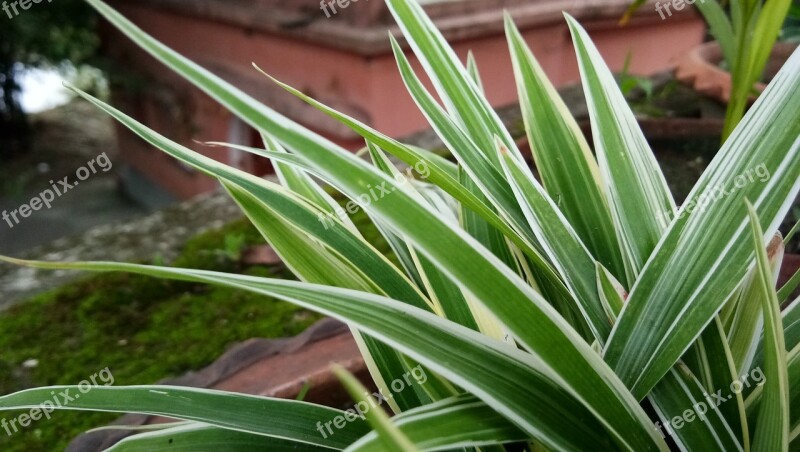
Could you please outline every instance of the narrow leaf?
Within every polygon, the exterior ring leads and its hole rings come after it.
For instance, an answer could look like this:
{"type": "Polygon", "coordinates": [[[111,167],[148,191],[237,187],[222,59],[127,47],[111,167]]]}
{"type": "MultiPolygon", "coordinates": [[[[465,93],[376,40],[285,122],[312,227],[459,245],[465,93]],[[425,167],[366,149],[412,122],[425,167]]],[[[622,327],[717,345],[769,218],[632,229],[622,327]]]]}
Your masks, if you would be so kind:
{"type": "Polygon", "coordinates": [[[764,234],[755,208],[749,203],[747,204],[758,271],[758,278],[762,292],[764,323],[765,351],[764,371],[765,381],[759,403],[759,410],[752,445],[755,451],[782,451],[788,449],[789,439],[789,395],[787,359],[779,306],[774,287],[774,283],[768,257],[764,247],[764,234]]]}

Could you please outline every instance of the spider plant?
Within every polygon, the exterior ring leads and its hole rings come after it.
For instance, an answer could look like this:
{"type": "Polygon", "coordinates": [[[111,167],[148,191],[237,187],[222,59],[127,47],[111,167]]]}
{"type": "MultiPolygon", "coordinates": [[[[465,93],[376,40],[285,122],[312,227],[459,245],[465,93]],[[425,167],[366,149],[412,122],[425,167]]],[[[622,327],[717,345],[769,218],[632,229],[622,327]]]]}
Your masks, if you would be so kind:
{"type": "MultiPolygon", "coordinates": [[[[534,177],[517,146],[482,93],[479,71],[473,60],[463,65],[415,0],[387,0],[387,4],[442,102],[423,86],[398,42],[392,42],[399,69],[409,92],[457,160],[457,164],[391,138],[276,81],[287,90],[351,128],[365,139],[371,161],[363,160],[279,114],[161,44],[99,0],[88,0],[101,14],[137,44],[263,133],[264,148],[241,148],[273,160],[280,184],[264,180],[217,162],[160,135],[120,111],[84,93],[78,93],[162,151],[217,179],[300,280],[288,281],[188,269],[103,262],[57,263],[3,260],[42,268],[133,272],[156,277],[222,285],[282,299],[348,322],[379,390],[389,396],[389,414],[376,410],[364,416],[303,402],[178,387],[96,387],[60,409],[150,413],[185,421],[126,438],[111,450],[214,450],[224,444],[227,450],[504,450],[510,445],[538,450],[783,450],[798,446],[800,379],[798,301],[781,313],[773,275],[782,258],[783,243],[775,234],[800,187],[800,51],[795,53],[724,145],[683,206],[678,210],[650,149],[607,66],[581,26],[568,16],[592,120],[594,153],[509,17],[505,25],[528,136],[540,179],[534,177]],[[365,209],[396,252],[399,265],[390,262],[363,239],[318,182],[328,183],[365,209]],[[426,373],[425,383],[394,393],[390,383],[413,370],[426,373]],[[418,171],[425,180],[401,177],[389,154],[418,171]],[[770,177],[740,182],[758,166],[770,177]],[[717,394],[727,398],[723,405],[709,405],[717,394]]],[[[30,389],[0,398],[1,410],[29,409],[68,387],[30,389]]],[[[359,403],[374,403],[356,381],[338,367],[336,372],[359,403]]]]}
{"type": "MultiPolygon", "coordinates": [[[[708,26],[708,31],[719,44],[723,55],[723,60],[731,74],[731,91],[723,129],[722,140],[727,139],[741,120],[751,97],[754,93],[754,86],[761,77],[771,54],[774,45],[779,36],[792,4],[792,0],[733,0],[729,2],[713,0],[700,0],[693,3],[701,13],[708,26]],[[726,5],[731,17],[726,14],[726,5]]],[[[623,17],[621,23],[626,23],[634,11],[644,4],[646,0],[635,0],[623,17]]]]}

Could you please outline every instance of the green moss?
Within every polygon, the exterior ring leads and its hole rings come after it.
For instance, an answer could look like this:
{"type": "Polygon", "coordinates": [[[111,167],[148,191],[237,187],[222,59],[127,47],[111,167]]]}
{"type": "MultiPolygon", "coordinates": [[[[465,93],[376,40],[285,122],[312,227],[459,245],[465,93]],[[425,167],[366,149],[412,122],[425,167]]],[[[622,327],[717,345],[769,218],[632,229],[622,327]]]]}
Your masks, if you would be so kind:
{"type": "MultiPolygon", "coordinates": [[[[167,281],[125,274],[102,274],[91,276],[35,298],[0,315],[0,392],[7,393],[28,387],[62,384],[76,384],[108,366],[115,377],[115,385],[147,384],[202,368],[212,362],[232,344],[253,337],[279,337],[297,335],[320,317],[289,304],[262,296],[221,288],[167,281]],[[37,359],[40,363],[34,369],[24,369],[22,363],[29,359],[37,359]]],[[[202,234],[189,241],[173,265],[178,266],[283,278],[292,277],[284,269],[261,267],[242,268],[237,257],[246,246],[264,243],[257,231],[242,219],[222,229],[202,234]]],[[[74,437],[84,431],[111,422],[117,415],[61,411],[54,413],[53,419],[39,421],[9,438],[0,428],[0,451],[61,450],[74,437]]],[[[8,412],[2,415],[10,420],[19,414],[8,412]]]]}
{"type": "MultiPolygon", "coordinates": [[[[289,304],[266,297],[230,289],[154,279],[135,275],[115,273],[92,275],[18,305],[0,315],[0,393],[8,393],[30,387],[76,384],[108,366],[118,385],[149,384],[207,366],[233,344],[254,337],[284,337],[298,334],[318,319],[318,315],[289,304]],[[21,364],[30,358],[40,361],[36,368],[26,369],[21,364]]],[[[287,279],[294,277],[282,267],[242,267],[239,257],[247,246],[264,244],[264,240],[249,222],[243,219],[190,239],[172,265],[176,266],[287,279]]],[[[13,452],[35,450],[61,450],[79,433],[109,423],[119,415],[60,411],[53,414],[53,419],[39,421],[9,438],[0,428],[0,450],[13,452]]],[[[388,245],[365,214],[359,210],[352,219],[368,241],[382,252],[391,256],[388,245]]],[[[10,420],[19,414],[8,412],[3,416],[10,420]]]]}

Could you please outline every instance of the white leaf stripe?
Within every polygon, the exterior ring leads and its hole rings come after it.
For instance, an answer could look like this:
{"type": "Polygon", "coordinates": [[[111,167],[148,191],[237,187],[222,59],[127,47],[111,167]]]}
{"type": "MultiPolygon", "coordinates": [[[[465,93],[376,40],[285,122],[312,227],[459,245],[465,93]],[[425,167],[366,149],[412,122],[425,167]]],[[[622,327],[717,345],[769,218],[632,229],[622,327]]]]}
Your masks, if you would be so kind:
{"type": "Polygon", "coordinates": [[[618,278],[624,281],[625,271],[616,233],[606,197],[602,190],[597,163],[577,123],[530,50],[508,13],[506,13],[506,32],[511,53],[525,127],[533,156],[544,187],[551,198],[558,200],[558,205],[581,239],[591,251],[593,255],[618,278]]]}
{"type": "Polygon", "coordinates": [[[752,446],[754,451],[788,451],[790,422],[789,403],[789,388],[786,350],[779,305],[774,287],[774,280],[771,273],[769,260],[765,249],[764,236],[757,213],[751,204],[747,202],[752,234],[752,243],[755,251],[758,282],[762,290],[761,300],[763,309],[765,350],[763,390],[759,402],[758,415],[753,436],[752,446]]]}
{"type": "Polygon", "coordinates": [[[564,275],[567,284],[575,293],[578,306],[598,341],[603,344],[611,330],[611,324],[608,319],[599,296],[596,279],[596,263],[588,251],[572,229],[563,214],[553,204],[529,172],[510,156],[504,153],[501,143],[497,143],[500,147],[500,161],[531,227],[560,274],[564,275]]]}
{"type": "MultiPolygon", "coordinates": [[[[373,294],[288,280],[278,280],[209,271],[105,262],[48,263],[1,258],[9,261],[36,267],[99,271],[124,271],[163,278],[220,285],[275,297],[345,321],[424,364],[444,377],[475,395],[527,433],[558,450],[578,450],[594,446],[614,448],[614,444],[598,419],[579,402],[554,370],[539,358],[417,308],[373,294]],[[531,383],[519,386],[519,380],[531,383]]],[[[627,450],[638,450],[622,443],[627,450]]]]}
{"type": "Polygon", "coordinates": [[[514,141],[497,114],[491,107],[479,88],[440,33],[416,1],[402,0],[387,0],[386,3],[403,33],[419,59],[451,114],[456,117],[470,137],[493,163],[497,164],[493,139],[495,135],[500,136],[504,143],[514,154],[516,158],[522,159],[514,141]]]}
{"type": "Polygon", "coordinates": [[[700,198],[713,199],[718,187],[732,189],[736,176],[762,164],[771,177],[768,183],[750,184],[710,203],[703,212],[697,211],[676,218],[643,269],[615,326],[605,351],[605,359],[637,397],[643,397],[699,335],[739,284],[752,264],[753,252],[748,239],[746,214],[742,202],[745,197],[753,200],[760,216],[767,224],[766,231],[775,231],[788,210],[800,187],[800,122],[795,120],[800,114],[800,52],[795,52],[725,144],[688,197],[687,202],[697,203],[700,198]]]}
{"type": "MultiPolygon", "coordinates": [[[[452,450],[458,448],[474,447],[520,441],[525,441],[525,434],[474,396],[462,395],[409,411],[393,418],[392,421],[419,447],[424,450],[452,450]]],[[[372,432],[349,447],[352,451],[381,451],[376,432],[372,432]]]]}
{"type": "Polygon", "coordinates": [[[675,209],[675,204],[653,154],[630,108],[606,64],[584,30],[574,19],[567,15],[577,54],[590,115],[595,146],[602,177],[606,187],[619,238],[622,243],[628,266],[628,280],[634,281],[661,237],[675,209]]]}
{"type": "MultiPolygon", "coordinates": [[[[56,408],[75,411],[122,412],[149,414],[202,422],[231,430],[292,440],[333,449],[341,449],[369,431],[366,424],[357,419],[339,431],[340,435],[323,438],[315,428],[315,421],[342,415],[343,411],[299,401],[263,397],[215,390],[173,386],[94,386],[91,391],[80,393],[80,399],[76,398],[56,408]]],[[[51,400],[54,392],[70,391],[79,392],[79,386],[54,386],[44,388],[30,389],[0,397],[0,410],[14,410],[40,408],[43,401],[51,400]]]]}

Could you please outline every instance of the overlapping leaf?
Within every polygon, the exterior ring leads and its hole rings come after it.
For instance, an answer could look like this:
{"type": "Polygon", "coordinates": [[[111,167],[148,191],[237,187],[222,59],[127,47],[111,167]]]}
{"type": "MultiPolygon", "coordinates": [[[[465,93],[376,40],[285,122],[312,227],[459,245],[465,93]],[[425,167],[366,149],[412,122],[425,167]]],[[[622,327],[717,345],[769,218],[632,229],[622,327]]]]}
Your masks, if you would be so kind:
{"type": "MultiPolygon", "coordinates": [[[[639,450],[614,438],[599,419],[567,389],[555,371],[539,358],[409,305],[372,294],[293,281],[267,279],[248,276],[187,269],[98,262],[70,263],[51,263],[9,260],[13,262],[39,267],[97,271],[127,271],[155,277],[220,285],[275,297],[343,320],[422,363],[472,393],[529,435],[558,450],[579,450],[596,447],[607,449],[621,448],[639,450]],[[529,384],[519,385],[521,380],[529,384]]],[[[649,448],[665,450],[665,445],[652,441],[649,448]]],[[[10,399],[6,406],[26,406],[10,399]]],[[[645,445],[649,441],[638,439],[645,445]]]]}
{"type": "Polygon", "coordinates": [[[710,322],[727,299],[738,287],[752,265],[754,255],[748,234],[746,213],[742,203],[745,198],[752,200],[766,231],[774,232],[786,214],[800,187],[800,96],[800,51],[796,51],[753,107],[702,176],[651,257],[634,286],[606,347],[605,359],[637,397],[643,397],[678,359],[710,322]]]}
{"type": "MultiPolygon", "coordinates": [[[[469,236],[436,217],[435,213],[399,190],[376,203],[364,207],[407,236],[412,243],[497,317],[523,346],[552,367],[567,389],[598,414],[598,418],[619,441],[636,448],[647,449],[662,447],[660,440],[648,426],[643,412],[613,373],[608,370],[597,355],[547,303],[521,279],[469,236]]],[[[358,158],[262,105],[229,84],[157,42],[98,0],[88,0],[108,19],[146,50],[175,70],[255,127],[275,138],[289,150],[303,157],[341,191],[354,198],[363,193],[369,185],[392,184],[390,179],[358,158]]]]}
{"type": "Polygon", "coordinates": [[[342,414],[342,411],[298,401],[268,398],[210,390],[169,386],[92,387],[90,391],[83,391],[77,386],[59,386],[27,390],[0,397],[0,410],[8,410],[40,407],[46,401],[52,401],[55,393],[64,401],[58,409],[150,414],[200,422],[231,430],[293,441],[330,449],[342,449],[369,431],[368,426],[359,419],[350,423],[336,435],[325,438],[316,430],[316,423],[321,420],[327,420],[342,414]]]}

